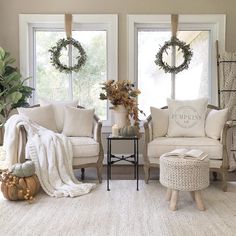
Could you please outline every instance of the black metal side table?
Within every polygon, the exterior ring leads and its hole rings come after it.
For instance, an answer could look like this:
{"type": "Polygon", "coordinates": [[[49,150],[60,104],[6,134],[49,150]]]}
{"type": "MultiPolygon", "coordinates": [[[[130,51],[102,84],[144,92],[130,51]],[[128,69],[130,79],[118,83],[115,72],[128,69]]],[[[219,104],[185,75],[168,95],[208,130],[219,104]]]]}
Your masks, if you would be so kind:
{"type": "Polygon", "coordinates": [[[139,148],[138,146],[139,138],[136,136],[128,137],[120,136],[114,137],[111,135],[110,134],[107,138],[107,191],[110,191],[109,185],[109,181],[111,178],[111,166],[116,163],[121,161],[125,161],[130,163],[134,165],[134,177],[137,181],[137,192],[139,189],[139,184],[138,186],[139,176],[139,150],[138,152],[139,148]],[[133,154],[126,156],[122,155],[121,157],[115,156],[115,155],[111,153],[112,141],[122,141],[120,140],[125,140],[132,141],[133,145],[133,154]]]}

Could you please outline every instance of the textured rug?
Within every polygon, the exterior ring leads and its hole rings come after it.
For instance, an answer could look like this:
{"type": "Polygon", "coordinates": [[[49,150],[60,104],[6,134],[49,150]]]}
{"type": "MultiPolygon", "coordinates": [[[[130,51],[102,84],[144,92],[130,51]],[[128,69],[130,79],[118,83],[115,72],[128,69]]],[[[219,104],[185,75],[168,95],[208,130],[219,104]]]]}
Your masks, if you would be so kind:
{"type": "Polygon", "coordinates": [[[202,192],[207,210],[203,212],[198,211],[189,194],[181,191],[178,206],[178,211],[174,212],[170,211],[168,207],[168,203],[165,199],[165,188],[160,185],[158,181],[152,181],[147,185],[142,181],[140,181],[140,191],[136,191],[136,182],[132,180],[113,180],[111,183],[111,191],[107,193],[105,181],[94,190],[90,194],[75,198],[62,198],[56,199],[48,196],[42,192],[37,195],[35,203],[29,204],[26,202],[12,202],[5,200],[0,194],[0,235],[22,235],[26,236],[41,235],[66,235],[71,236],[75,235],[88,236],[146,236],[150,235],[157,236],[186,236],[195,235],[199,236],[204,235],[208,236],[217,235],[231,236],[236,235],[236,183],[229,183],[229,191],[224,194],[216,183],[202,192]]]}

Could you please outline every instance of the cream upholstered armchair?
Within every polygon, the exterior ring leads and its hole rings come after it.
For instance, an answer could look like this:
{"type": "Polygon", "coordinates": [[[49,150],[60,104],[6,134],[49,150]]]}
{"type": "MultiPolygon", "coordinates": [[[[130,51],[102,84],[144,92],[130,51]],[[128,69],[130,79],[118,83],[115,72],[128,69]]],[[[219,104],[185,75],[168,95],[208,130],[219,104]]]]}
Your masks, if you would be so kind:
{"type": "MultiPolygon", "coordinates": [[[[222,187],[223,191],[227,191],[227,182],[228,161],[228,157],[226,147],[226,136],[228,128],[230,128],[230,123],[224,122],[219,139],[213,138],[208,137],[207,135],[203,137],[169,137],[165,134],[159,135],[157,138],[153,129],[154,120],[151,114],[144,123],[145,136],[144,159],[144,163],[145,181],[147,184],[150,176],[150,168],[152,167],[159,168],[159,159],[162,154],[166,153],[178,148],[198,149],[203,151],[207,153],[210,161],[210,169],[211,171],[220,173],[222,177],[222,187]]],[[[158,110],[164,110],[166,117],[163,117],[158,121],[158,117],[155,116],[156,122],[165,122],[163,120],[168,120],[168,111],[167,113],[168,106],[158,110]]],[[[214,116],[214,111],[219,111],[220,109],[212,105],[207,105],[207,115],[212,111],[214,116]]]]}
{"type": "MultiPolygon", "coordinates": [[[[82,181],[84,178],[84,168],[92,167],[96,168],[97,172],[97,176],[100,183],[102,182],[102,172],[104,155],[101,137],[102,122],[94,113],[93,121],[92,136],[90,137],[87,136],[83,137],[80,136],[76,137],[75,136],[71,137],[68,136],[72,144],[73,158],[73,169],[81,169],[82,173],[82,181]]],[[[21,162],[25,162],[25,147],[27,140],[27,133],[22,125],[20,128],[20,135],[19,140],[20,142],[20,146],[18,151],[21,162]]],[[[78,109],[83,107],[77,106],[78,109]]]]}

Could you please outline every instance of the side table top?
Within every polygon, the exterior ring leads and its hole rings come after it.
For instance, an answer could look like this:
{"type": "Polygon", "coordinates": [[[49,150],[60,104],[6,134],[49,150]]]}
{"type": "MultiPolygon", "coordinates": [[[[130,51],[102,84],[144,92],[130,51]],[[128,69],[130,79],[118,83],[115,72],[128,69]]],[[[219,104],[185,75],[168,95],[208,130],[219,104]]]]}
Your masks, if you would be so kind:
{"type": "Polygon", "coordinates": [[[139,140],[139,137],[135,136],[112,136],[112,134],[109,134],[107,137],[107,139],[112,140],[139,140]]]}

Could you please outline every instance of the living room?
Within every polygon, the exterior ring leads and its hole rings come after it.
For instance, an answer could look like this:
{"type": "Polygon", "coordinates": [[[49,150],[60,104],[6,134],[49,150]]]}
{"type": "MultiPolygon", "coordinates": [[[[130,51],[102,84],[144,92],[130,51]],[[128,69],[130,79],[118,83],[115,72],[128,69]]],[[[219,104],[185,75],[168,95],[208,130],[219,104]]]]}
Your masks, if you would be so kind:
{"type": "Polygon", "coordinates": [[[1,181],[0,204],[0,235],[175,235],[236,235],[236,174],[236,89],[235,74],[236,48],[234,27],[236,20],[234,0],[184,1],[137,0],[115,1],[74,0],[58,1],[0,0],[0,93],[1,135],[0,157],[1,181]]]}

